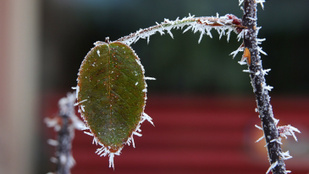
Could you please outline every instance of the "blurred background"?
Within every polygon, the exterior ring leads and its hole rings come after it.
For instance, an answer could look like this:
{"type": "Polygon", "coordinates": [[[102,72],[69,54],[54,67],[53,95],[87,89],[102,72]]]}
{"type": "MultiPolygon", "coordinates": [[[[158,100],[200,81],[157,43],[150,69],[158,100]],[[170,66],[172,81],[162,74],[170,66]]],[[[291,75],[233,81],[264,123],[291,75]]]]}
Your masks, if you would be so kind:
{"type": "MultiPolygon", "coordinates": [[[[260,125],[258,115],[254,112],[255,102],[248,74],[241,71],[247,67],[238,65],[241,53],[233,60],[229,54],[238,48],[241,43],[237,42],[236,34],[232,34],[228,44],[225,36],[219,41],[217,32],[213,31],[213,40],[206,36],[198,43],[199,34],[174,30],[174,40],[168,35],[153,35],[148,46],[145,40],[141,40],[132,46],[141,59],[146,71],[146,76],[154,77],[158,80],[148,82],[149,99],[147,103],[146,112],[154,118],[155,128],[146,122],[142,127],[144,137],[135,139],[137,148],[125,147],[121,156],[115,158],[116,170],[108,169],[108,159],[96,156],[94,152],[97,147],[91,144],[92,138],[77,131],[73,146],[73,151],[77,164],[72,170],[72,174],[93,173],[247,173],[257,173],[266,172],[268,165],[264,141],[253,143],[261,136],[261,132],[255,128],[254,124],[260,125]]],[[[45,173],[55,170],[55,166],[48,159],[54,155],[54,148],[46,144],[46,140],[55,136],[52,129],[47,129],[43,122],[43,118],[57,115],[57,101],[71,91],[71,87],[76,86],[77,73],[81,62],[96,40],[104,41],[107,36],[113,41],[139,29],[148,27],[167,18],[172,20],[178,18],[186,17],[190,13],[197,16],[225,15],[229,12],[241,18],[242,14],[237,0],[198,0],[194,1],[184,0],[172,1],[108,0],[0,0],[0,95],[2,99],[0,107],[0,173],[13,174],[28,174],[45,173]]],[[[291,124],[303,131],[298,136],[299,142],[295,143],[292,137],[285,141],[282,149],[289,150],[294,158],[287,161],[287,168],[296,173],[308,173],[309,151],[308,123],[309,85],[308,57],[309,37],[308,7],[309,0],[297,0],[292,2],[287,0],[275,1],[269,0],[262,11],[259,5],[258,18],[258,25],[262,27],[258,37],[268,39],[261,45],[268,56],[263,56],[263,67],[273,69],[266,78],[269,85],[275,86],[271,94],[275,117],[280,119],[280,124],[291,124]]]]}

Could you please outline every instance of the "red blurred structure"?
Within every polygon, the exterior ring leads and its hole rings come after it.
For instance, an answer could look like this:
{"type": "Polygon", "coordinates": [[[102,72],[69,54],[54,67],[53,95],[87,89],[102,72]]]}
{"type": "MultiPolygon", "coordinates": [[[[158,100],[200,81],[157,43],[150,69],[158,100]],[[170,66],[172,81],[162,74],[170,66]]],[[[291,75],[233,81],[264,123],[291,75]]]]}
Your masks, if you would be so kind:
{"type": "MultiPolygon", "coordinates": [[[[239,174],[243,173],[258,174],[265,173],[269,167],[266,150],[264,147],[265,141],[254,143],[262,135],[261,131],[255,128],[255,124],[260,125],[258,114],[254,112],[255,106],[255,102],[253,97],[247,97],[201,96],[197,97],[189,96],[160,96],[150,95],[146,107],[146,113],[150,115],[153,119],[155,127],[146,122],[142,126],[142,137],[135,137],[136,149],[131,146],[126,146],[123,150],[121,155],[115,157],[115,171],[108,167],[108,158],[101,158],[94,153],[97,147],[91,144],[93,138],[81,132],[77,132],[73,144],[73,155],[77,164],[73,167],[72,174],[100,174],[104,173],[119,174],[153,174],[157,173],[180,174],[200,173],[219,174],[239,174]]],[[[290,154],[294,157],[286,162],[288,170],[292,170],[293,173],[302,174],[309,173],[309,147],[308,128],[309,122],[308,111],[309,99],[297,98],[279,98],[273,97],[272,101],[275,117],[280,119],[279,125],[290,124],[300,129],[303,134],[297,134],[299,141],[297,144],[292,137],[284,141],[283,150],[290,150],[290,154]]],[[[57,107],[53,108],[47,108],[47,113],[52,114],[57,113],[57,107]]],[[[50,102],[56,102],[62,96],[54,97],[47,97],[50,102]]]]}

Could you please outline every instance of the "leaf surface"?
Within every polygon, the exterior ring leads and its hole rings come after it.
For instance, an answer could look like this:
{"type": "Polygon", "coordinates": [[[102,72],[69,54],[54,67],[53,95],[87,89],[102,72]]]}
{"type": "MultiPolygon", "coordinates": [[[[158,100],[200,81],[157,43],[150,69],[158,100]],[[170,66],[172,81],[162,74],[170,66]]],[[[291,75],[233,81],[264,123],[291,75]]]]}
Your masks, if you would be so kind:
{"type": "Polygon", "coordinates": [[[78,88],[79,90],[77,99],[80,107],[80,111],[85,121],[96,139],[106,147],[109,147],[110,152],[115,152],[122,148],[138,125],[144,111],[146,91],[146,86],[143,68],[138,57],[130,47],[120,42],[113,42],[111,43],[101,43],[92,48],[83,61],[78,74],[78,88]]]}

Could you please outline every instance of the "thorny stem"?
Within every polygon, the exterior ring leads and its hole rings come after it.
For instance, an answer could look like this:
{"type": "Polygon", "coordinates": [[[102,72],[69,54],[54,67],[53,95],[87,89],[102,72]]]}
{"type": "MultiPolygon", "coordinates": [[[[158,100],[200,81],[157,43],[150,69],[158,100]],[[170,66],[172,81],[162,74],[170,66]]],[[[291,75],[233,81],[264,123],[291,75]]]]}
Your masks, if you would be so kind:
{"type": "Polygon", "coordinates": [[[57,150],[56,157],[58,162],[57,163],[57,174],[70,174],[71,165],[69,164],[68,160],[62,160],[65,159],[69,159],[71,158],[72,140],[72,136],[70,135],[69,124],[70,119],[68,115],[60,115],[62,123],[60,131],[58,133],[58,141],[59,145],[57,146],[57,150]]]}
{"type": "Polygon", "coordinates": [[[75,115],[74,105],[75,101],[75,93],[70,93],[65,97],[61,98],[59,101],[59,115],[53,118],[46,118],[45,121],[48,127],[53,127],[57,134],[57,140],[49,140],[50,145],[56,146],[56,157],[51,160],[56,163],[57,170],[55,174],[70,174],[70,169],[74,166],[75,162],[71,152],[72,148],[72,141],[74,137],[74,133],[75,129],[83,130],[85,126],[81,120],[75,115]]]}
{"type": "Polygon", "coordinates": [[[247,31],[244,35],[244,46],[249,49],[251,56],[251,64],[249,65],[250,75],[251,82],[256,99],[259,116],[261,120],[267,147],[268,153],[269,161],[272,167],[271,168],[273,174],[285,174],[286,172],[285,164],[280,155],[282,152],[280,142],[276,141],[279,137],[278,130],[276,126],[276,121],[273,115],[272,107],[270,103],[270,97],[268,91],[265,87],[266,83],[264,75],[265,75],[262,65],[262,63],[258,48],[257,35],[258,31],[256,19],[257,19],[257,6],[255,0],[244,0],[244,8],[243,25],[247,27],[247,31]]]}
{"type": "Polygon", "coordinates": [[[165,31],[173,38],[173,34],[169,31],[174,28],[182,28],[185,26],[189,26],[183,31],[185,32],[191,29],[195,32],[199,31],[201,32],[201,36],[199,41],[199,43],[201,39],[203,34],[206,34],[212,37],[208,30],[207,33],[204,33],[204,29],[197,29],[198,27],[196,26],[200,26],[201,28],[209,26],[210,27],[230,27],[238,31],[244,28],[246,28],[245,27],[241,25],[241,20],[239,19],[235,16],[231,14],[227,14],[227,15],[219,17],[218,15],[215,17],[195,17],[190,15],[190,16],[182,19],[178,19],[178,17],[175,21],[171,21],[167,19],[166,19],[161,23],[155,23],[158,24],[144,29],[141,29],[137,31],[126,36],[120,38],[115,41],[125,42],[128,46],[137,41],[141,38],[143,39],[147,39],[147,42],[149,42],[149,37],[159,31],[161,35],[165,34],[164,30],[165,31]]]}

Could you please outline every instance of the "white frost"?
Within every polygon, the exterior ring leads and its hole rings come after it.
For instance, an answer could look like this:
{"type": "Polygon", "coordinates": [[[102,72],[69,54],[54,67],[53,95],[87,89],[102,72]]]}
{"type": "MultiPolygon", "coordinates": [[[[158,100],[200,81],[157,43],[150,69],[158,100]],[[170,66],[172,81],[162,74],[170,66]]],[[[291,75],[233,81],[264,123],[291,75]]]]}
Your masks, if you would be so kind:
{"type": "Polygon", "coordinates": [[[156,78],[152,77],[146,77],[143,79],[148,80],[156,80],[156,78]]]}
{"type": "MultiPolygon", "coordinates": [[[[232,18],[231,20],[228,15],[223,16],[219,17],[217,13],[216,17],[202,17],[196,18],[189,13],[189,16],[181,19],[178,18],[175,20],[164,19],[164,21],[160,23],[156,22],[156,25],[145,29],[140,29],[134,33],[132,33],[129,35],[116,40],[122,42],[127,45],[132,45],[130,44],[135,43],[140,39],[146,39],[149,44],[150,37],[158,32],[162,35],[168,33],[173,39],[174,37],[171,31],[173,29],[181,29],[185,28],[183,32],[184,33],[191,30],[195,33],[200,31],[200,36],[198,42],[200,43],[204,34],[205,34],[212,38],[211,30],[214,29],[218,32],[220,39],[223,35],[227,35],[227,41],[229,40],[231,31],[236,31],[236,27],[234,23],[232,18]]],[[[241,37],[243,36],[238,36],[241,37]]]]}
{"type": "Polygon", "coordinates": [[[277,161],[272,164],[271,165],[268,169],[266,173],[267,174],[278,165],[278,161],[277,161]]]}
{"type": "Polygon", "coordinates": [[[297,133],[301,133],[298,129],[290,125],[285,125],[287,126],[280,126],[278,127],[279,133],[281,137],[285,137],[287,140],[287,136],[294,136],[292,137],[296,140],[294,141],[298,141],[296,136],[295,133],[295,132],[297,133]]]}

